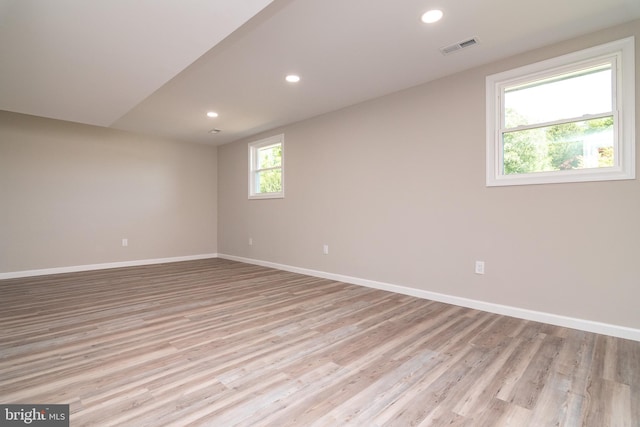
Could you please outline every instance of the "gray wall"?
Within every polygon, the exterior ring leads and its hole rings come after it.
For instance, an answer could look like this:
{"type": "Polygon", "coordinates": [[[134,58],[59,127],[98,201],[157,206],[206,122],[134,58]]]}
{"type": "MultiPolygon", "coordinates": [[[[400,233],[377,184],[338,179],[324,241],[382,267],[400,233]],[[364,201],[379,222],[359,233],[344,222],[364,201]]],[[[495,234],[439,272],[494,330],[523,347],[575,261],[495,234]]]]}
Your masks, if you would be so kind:
{"type": "Polygon", "coordinates": [[[471,299],[640,329],[640,180],[485,188],[485,79],[487,75],[635,34],[637,62],[640,58],[640,22],[636,22],[514,57],[254,137],[218,148],[219,253],[368,279],[471,299]],[[278,200],[247,200],[247,142],[283,132],[285,136],[286,198],[278,200]],[[487,262],[484,277],[473,273],[475,259],[487,262]],[[330,255],[322,255],[322,244],[330,245],[330,255]]]}
{"type": "Polygon", "coordinates": [[[120,131],[5,112],[0,113],[0,273],[18,271],[215,253],[217,249],[217,171],[217,148],[150,138],[120,131]],[[129,247],[121,247],[121,238],[129,239],[129,247]]]}

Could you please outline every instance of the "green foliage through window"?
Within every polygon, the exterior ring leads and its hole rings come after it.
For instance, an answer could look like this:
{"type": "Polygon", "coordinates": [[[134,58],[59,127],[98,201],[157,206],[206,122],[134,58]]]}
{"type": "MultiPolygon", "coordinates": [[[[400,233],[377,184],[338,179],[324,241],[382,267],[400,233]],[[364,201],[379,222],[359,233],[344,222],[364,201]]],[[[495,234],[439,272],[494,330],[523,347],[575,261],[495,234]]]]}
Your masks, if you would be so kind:
{"type": "Polygon", "coordinates": [[[257,178],[259,185],[259,193],[274,193],[282,191],[282,175],[280,169],[271,170],[261,171],[257,173],[257,178]]]}
{"type": "Polygon", "coordinates": [[[282,163],[282,144],[278,144],[258,149],[258,170],[256,174],[256,179],[258,180],[256,188],[257,188],[259,193],[276,193],[282,191],[282,171],[281,167],[282,163]]]}
{"type": "Polygon", "coordinates": [[[530,129],[509,131],[503,134],[503,161],[505,174],[516,174],[604,167],[610,167],[614,165],[613,150],[613,116],[588,120],[559,124],[551,126],[530,129]]]}
{"type": "Polygon", "coordinates": [[[249,144],[249,163],[250,167],[249,174],[250,183],[249,194],[250,198],[282,198],[284,193],[283,176],[283,149],[283,135],[279,135],[249,144]]]}

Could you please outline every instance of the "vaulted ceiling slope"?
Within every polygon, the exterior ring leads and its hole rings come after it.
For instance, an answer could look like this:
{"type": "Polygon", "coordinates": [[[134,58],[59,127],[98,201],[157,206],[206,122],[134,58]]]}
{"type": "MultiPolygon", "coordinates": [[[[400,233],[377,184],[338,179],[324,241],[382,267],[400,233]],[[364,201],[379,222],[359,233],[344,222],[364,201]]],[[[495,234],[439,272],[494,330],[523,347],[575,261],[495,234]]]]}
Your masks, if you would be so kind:
{"type": "Polygon", "coordinates": [[[125,0],[0,0],[0,110],[11,111],[150,134],[184,141],[218,145],[423,83],[501,58],[640,18],[640,0],[550,0],[524,1],[502,0],[402,0],[242,0],[135,1],[125,0]],[[440,48],[477,36],[479,44],[445,56],[440,48]],[[444,11],[443,20],[431,25],[420,22],[421,14],[435,7],[444,11]],[[285,81],[286,74],[299,74],[302,80],[294,85],[285,81]],[[216,119],[205,116],[208,110],[218,112],[216,119]],[[220,133],[208,133],[215,127],[220,133]]]}
{"type": "Polygon", "coordinates": [[[168,0],[0,0],[0,109],[102,126],[109,126],[182,71],[265,7],[272,0],[188,0],[184,1],[168,0]]]}

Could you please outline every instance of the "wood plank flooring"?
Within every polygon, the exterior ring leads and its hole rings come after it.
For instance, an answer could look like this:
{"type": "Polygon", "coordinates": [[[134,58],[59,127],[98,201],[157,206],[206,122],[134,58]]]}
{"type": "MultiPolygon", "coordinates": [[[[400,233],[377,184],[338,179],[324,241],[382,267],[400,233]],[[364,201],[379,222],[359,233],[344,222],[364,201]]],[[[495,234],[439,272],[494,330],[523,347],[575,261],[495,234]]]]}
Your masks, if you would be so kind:
{"type": "Polygon", "coordinates": [[[70,404],[71,426],[414,426],[640,426],[640,343],[517,319],[347,284],[220,259],[197,261],[0,281],[0,403],[27,403],[70,404]]]}

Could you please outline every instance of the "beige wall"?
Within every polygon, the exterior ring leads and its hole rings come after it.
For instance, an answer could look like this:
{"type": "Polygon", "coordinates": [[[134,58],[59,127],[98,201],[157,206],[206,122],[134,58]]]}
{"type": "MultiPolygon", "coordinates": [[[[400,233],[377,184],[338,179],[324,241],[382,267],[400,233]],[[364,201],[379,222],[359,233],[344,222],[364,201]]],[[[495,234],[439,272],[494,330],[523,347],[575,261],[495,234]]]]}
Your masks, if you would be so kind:
{"type": "Polygon", "coordinates": [[[358,277],[471,299],[640,329],[640,180],[626,181],[485,188],[485,76],[493,73],[631,35],[636,35],[636,60],[640,59],[640,21],[472,70],[261,135],[285,134],[286,198],[279,200],[247,200],[247,139],[218,148],[219,253],[358,277]],[[486,261],[486,275],[473,274],[474,260],[486,261]],[[322,244],[330,245],[330,255],[322,255],[322,244]],[[248,246],[248,237],[253,237],[254,245],[248,246]]]}
{"type": "Polygon", "coordinates": [[[217,149],[213,147],[161,140],[113,130],[4,112],[0,113],[0,273],[18,271],[215,253],[217,249],[217,211],[216,179],[217,149]],[[129,238],[129,247],[121,247],[121,238],[129,238]]]}

